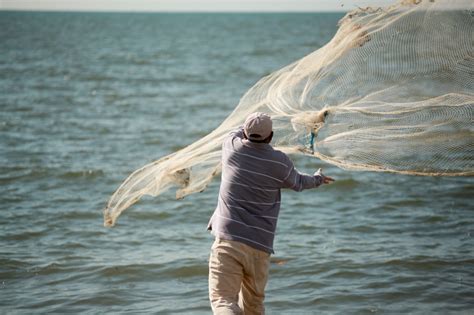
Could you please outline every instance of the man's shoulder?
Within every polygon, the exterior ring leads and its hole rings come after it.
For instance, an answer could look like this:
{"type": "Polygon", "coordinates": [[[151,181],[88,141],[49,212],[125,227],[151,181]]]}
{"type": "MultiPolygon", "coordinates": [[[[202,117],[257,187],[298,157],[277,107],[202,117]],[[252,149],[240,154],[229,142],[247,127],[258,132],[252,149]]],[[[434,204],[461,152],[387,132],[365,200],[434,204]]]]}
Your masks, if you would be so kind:
{"type": "Polygon", "coordinates": [[[271,151],[272,157],[274,160],[278,161],[287,165],[291,165],[292,164],[287,154],[279,150],[272,147],[271,151]]]}
{"type": "Polygon", "coordinates": [[[283,158],[287,158],[287,155],[283,152],[280,150],[276,149],[272,146],[270,146],[272,151],[272,155],[273,154],[277,157],[283,158]]]}

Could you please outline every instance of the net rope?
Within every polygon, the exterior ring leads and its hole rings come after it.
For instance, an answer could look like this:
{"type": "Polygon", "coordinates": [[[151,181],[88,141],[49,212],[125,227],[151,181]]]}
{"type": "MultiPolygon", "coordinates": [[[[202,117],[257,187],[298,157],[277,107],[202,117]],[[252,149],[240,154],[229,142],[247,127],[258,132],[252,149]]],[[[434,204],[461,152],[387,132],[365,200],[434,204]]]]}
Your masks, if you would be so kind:
{"type": "Polygon", "coordinates": [[[473,129],[474,79],[473,24],[474,14],[472,1],[451,1],[429,0],[425,1],[402,1],[385,8],[360,8],[348,13],[340,20],[338,31],[329,43],[299,60],[263,78],[244,95],[233,112],[211,133],[186,147],[145,166],[132,173],[113,194],[104,210],[104,226],[113,226],[121,213],[145,195],[156,196],[173,186],[177,187],[176,198],[204,190],[211,180],[220,173],[221,143],[228,133],[242,124],[248,115],[257,111],[268,113],[274,121],[274,133],[273,146],[285,152],[309,155],[348,170],[378,171],[429,176],[473,176],[473,129]]]}

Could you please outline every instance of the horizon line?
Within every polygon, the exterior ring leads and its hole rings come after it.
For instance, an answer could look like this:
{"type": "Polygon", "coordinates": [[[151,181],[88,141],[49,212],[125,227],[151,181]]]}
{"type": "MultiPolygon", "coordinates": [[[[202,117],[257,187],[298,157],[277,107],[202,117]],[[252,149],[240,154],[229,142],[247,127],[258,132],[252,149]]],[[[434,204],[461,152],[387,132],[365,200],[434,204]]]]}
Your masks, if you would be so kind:
{"type": "Polygon", "coordinates": [[[182,10],[110,10],[90,9],[92,10],[84,9],[79,10],[71,9],[34,9],[12,8],[0,8],[0,12],[25,12],[58,13],[184,13],[188,14],[193,13],[234,13],[238,14],[247,13],[256,13],[260,14],[269,13],[269,14],[276,13],[296,13],[300,14],[309,13],[346,13],[359,8],[355,8],[350,10],[243,10],[239,11],[235,10],[188,10],[190,11],[182,10]]]}

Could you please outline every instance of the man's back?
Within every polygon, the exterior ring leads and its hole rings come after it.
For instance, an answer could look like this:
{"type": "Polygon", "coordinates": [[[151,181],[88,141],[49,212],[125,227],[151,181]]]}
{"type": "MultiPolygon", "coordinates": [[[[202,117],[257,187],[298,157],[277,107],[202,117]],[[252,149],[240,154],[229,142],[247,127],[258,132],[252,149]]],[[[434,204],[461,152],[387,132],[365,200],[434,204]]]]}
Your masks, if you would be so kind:
{"type": "Polygon", "coordinates": [[[283,153],[273,149],[271,145],[266,143],[257,143],[245,140],[242,128],[231,134],[224,142],[222,148],[222,175],[217,207],[210,221],[209,226],[215,236],[223,239],[239,241],[255,248],[266,252],[273,253],[273,242],[280,206],[281,197],[280,188],[291,188],[298,191],[307,188],[314,188],[321,184],[320,178],[299,173],[295,170],[292,161],[283,153]]]}

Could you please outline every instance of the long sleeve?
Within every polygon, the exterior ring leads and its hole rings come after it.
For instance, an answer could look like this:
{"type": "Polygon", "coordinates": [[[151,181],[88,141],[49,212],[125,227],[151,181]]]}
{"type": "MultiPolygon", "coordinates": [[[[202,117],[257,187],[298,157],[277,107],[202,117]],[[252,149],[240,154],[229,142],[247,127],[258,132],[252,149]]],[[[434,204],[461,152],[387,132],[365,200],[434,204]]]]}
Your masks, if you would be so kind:
{"type": "Polygon", "coordinates": [[[290,171],[286,177],[283,182],[283,188],[288,188],[297,191],[301,191],[307,189],[315,188],[321,185],[323,181],[322,175],[310,175],[302,173],[295,169],[291,161],[291,167],[290,171]]]}

